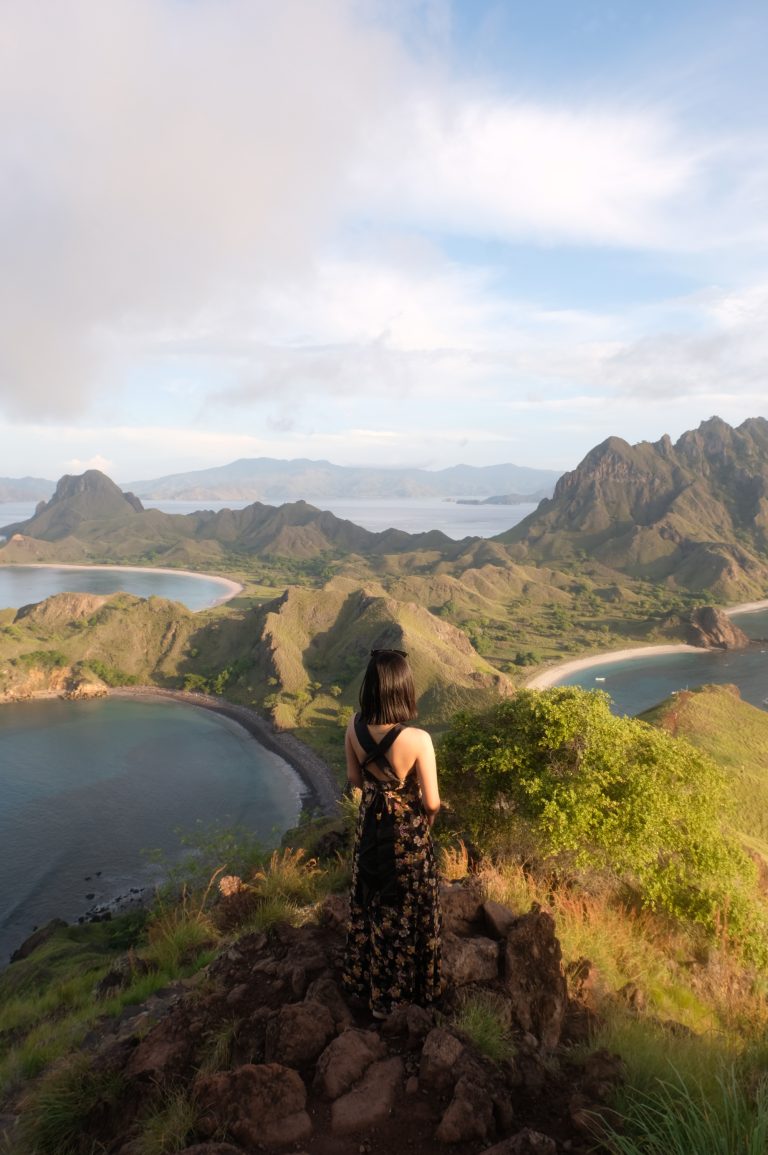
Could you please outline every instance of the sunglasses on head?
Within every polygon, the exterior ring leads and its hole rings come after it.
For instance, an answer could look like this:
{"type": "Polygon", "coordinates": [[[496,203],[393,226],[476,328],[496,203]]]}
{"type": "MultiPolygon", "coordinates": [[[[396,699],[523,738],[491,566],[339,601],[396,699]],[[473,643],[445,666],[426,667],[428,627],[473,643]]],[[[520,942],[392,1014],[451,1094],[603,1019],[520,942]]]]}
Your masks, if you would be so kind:
{"type": "Polygon", "coordinates": [[[407,658],[408,656],[407,652],[399,649],[387,648],[383,648],[379,649],[373,649],[369,652],[373,658],[383,655],[394,654],[403,658],[407,658]]]}

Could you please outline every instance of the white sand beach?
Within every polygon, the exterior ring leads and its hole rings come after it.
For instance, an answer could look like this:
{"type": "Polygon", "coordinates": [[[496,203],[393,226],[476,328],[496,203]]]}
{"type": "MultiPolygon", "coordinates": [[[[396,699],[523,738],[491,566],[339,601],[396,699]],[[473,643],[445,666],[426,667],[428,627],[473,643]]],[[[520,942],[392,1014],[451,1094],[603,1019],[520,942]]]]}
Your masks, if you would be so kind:
{"type": "Polygon", "coordinates": [[[704,654],[710,651],[703,648],[685,644],[667,644],[663,645],[633,647],[615,651],[610,651],[565,662],[557,665],[536,675],[524,685],[527,689],[545,689],[551,687],[565,677],[594,666],[600,666],[643,657],[687,652],[704,654]]]}
{"type": "Polygon", "coordinates": [[[758,612],[768,609],[768,599],[765,600],[749,602],[727,608],[724,611],[728,616],[758,612]]]}

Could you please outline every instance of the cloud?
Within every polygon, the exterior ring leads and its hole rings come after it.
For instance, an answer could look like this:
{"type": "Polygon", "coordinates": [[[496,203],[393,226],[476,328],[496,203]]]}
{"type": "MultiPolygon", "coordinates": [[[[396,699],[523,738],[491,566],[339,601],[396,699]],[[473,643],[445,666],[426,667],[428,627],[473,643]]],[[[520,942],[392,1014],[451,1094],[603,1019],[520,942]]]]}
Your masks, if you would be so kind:
{"type": "Polygon", "coordinates": [[[99,453],[85,460],[78,459],[77,457],[63,463],[65,467],[73,473],[80,473],[89,470],[98,470],[105,473],[110,473],[113,467],[113,462],[99,453]]]}
{"type": "Polygon", "coordinates": [[[0,398],[9,414],[71,415],[81,410],[95,389],[108,387],[115,366],[130,355],[133,335],[190,325],[199,311],[239,287],[299,275],[333,221],[348,156],[394,83],[398,57],[390,37],[355,18],[352,5],[342,0],[283,0],[278,4],[209,0],[111,0],[107,5],[84,0],[13,0],[4,6],[0,56],[0,398]]]}
{"type": "Polygon", "coordinates": [[[508,96],[487,97],[456,89],[425,93],[380,121],[369,136],[355,176],[361,202],[393,220],[418,220],[424,227],[515,241],[590,243],[643,247],[658,244],[666,232],[664,222],[670,208],[690,187],[697,171],[697,157],[676,135],[672,121],[662,115],[593,107],[570,108],[520,101],[508,96]]]}

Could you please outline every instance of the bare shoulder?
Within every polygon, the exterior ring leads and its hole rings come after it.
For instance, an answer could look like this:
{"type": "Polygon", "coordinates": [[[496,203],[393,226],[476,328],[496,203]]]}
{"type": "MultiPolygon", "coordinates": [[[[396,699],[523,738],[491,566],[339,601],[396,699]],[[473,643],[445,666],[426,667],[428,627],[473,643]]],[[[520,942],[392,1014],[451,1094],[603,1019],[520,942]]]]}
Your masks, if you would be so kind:
{"type": "Polygon", "coordinates": [[[407,735],[410,742],[414,748],[425,749],[431,748],[433,744],[431,736],[428,731],[418,727],[413,726],[409,726],[402,732],[407,735]]]}

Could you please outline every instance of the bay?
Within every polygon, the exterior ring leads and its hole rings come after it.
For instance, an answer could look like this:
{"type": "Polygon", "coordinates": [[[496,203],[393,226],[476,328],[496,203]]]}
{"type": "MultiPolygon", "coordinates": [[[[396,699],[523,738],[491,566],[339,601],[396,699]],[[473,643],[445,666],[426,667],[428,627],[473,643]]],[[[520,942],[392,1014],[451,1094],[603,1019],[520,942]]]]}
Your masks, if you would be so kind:
{"type": "Polygon", "coordinates": [[[178,830],[190,831],[199,823],[246,827],[267,847],[276,846],[283,832],[298,821],[303,787],[295,771],[280,757],[264,748],[238,724],[213,712],[175,701],[102,699],[90,702],[37,701],[3,706],[0,710],[0,966],[33,928],[57,916],[72,921],[92,907],[158,882],[162,872],[141,852],[158,849],[171,861],[184,853],[178,830]]]}
{"type": "Polygon", "coordinates": [[[210,607],[231,597],[238,588],[236,584],[214,576],[140,567],[56,566],[0,566],[0,608],[15,608],[37,602],[60,592],[89,593],[107,595],[122,591],[144,598],[156,596],[180,602],[193,612],[210,607]]]}
{"type": "MultiPolygon", "coordinates": [[[[606,691],[612,699],[614,711],[621,714],[638,714],[650,708],[675,692],[709,683],[737,685],[744,701],[764,709],[768,708],[768,642],[754,641],[749,649],[728,651],[717,650],[642,656],[618,662],[598,663],[558,680],[556,685],[574,685],[606,691]]],[[[753,639],[768,638],[768,610],[732,615],[732,621],[753,639]]]]}

